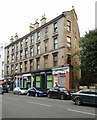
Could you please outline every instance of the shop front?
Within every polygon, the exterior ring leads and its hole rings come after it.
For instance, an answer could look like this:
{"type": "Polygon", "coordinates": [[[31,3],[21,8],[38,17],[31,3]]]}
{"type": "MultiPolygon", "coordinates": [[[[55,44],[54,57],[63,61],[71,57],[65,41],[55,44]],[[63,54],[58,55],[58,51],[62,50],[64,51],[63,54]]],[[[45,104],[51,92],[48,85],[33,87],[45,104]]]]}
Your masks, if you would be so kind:
{"type": "Polygon", "coordinates": [[[23,88],[27,88],[27,89],[31,87],[32,81],[31,73],[27,73],[29,74],[23,74],[22,77],[23,77],[22,86],[23,88]]]}
{"type": "Polygon", "coordinates": [[[69,84],[69,67],[62,67],[53,69],[52,70],[53,84],[53,87],[58,86],[67,87],[65,88],[70,89],[69,84]]]}
{"type": "Polygon", "coordinates": [[[16,87],[24,88],[28,88],[27,89],[31,87],[31,74],[30,73],[28,74],[24,74],[15,76],[16,79],[15,84],[16,82],[16,87]]]}
{"type": "Polygon", "coordinates": [[[32,73],[32,77],[33,85],[34,87],[44,89],[44,90],[48,89],[52,87],[52,71],[50,70],[44,70],[40,71],[36,71],[32,73]]]}
{"type": "Polygon", "coordinates": [[[15,86],[15,77],[13,76],[6,76],[5,79],[5,83],[7,87],[8,88],[10,89],[8,90],[13,90],[13,89],[15,86]]]}

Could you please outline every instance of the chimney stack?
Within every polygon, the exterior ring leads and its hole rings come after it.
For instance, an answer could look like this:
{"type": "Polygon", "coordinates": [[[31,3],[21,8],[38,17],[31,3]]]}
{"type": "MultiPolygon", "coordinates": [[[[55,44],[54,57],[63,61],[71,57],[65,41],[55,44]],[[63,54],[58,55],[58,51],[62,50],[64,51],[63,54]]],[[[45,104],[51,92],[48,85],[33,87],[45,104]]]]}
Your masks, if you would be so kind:
{"type": "Polygon", "coordinates": [[[11,44],[14,40],[12,35],[10,40],[11,44]]]}
{"type": "Polygon", "coordinates": [[[46,23],[46,19],[45,14],[41,17],[43,18],[39,21],[41,21],[41,26],[45,24],[46,23]]]}
{"type": "Polygon", "coordinates": [[[37,20],[36,18],[35,24],[35,28],[36,30],[39,26],[38,18],[37,20]]]}
{"type": "Polygon", "coordinates": [[[31,33],[34,29],[34,24],[30,23],[29,29],[30,27],[30,31],[31,33]]]}
{"type": "Polygon", "coordinates": [[[16,41],[18,38],[17,32],[14,37],[16,41]]]}

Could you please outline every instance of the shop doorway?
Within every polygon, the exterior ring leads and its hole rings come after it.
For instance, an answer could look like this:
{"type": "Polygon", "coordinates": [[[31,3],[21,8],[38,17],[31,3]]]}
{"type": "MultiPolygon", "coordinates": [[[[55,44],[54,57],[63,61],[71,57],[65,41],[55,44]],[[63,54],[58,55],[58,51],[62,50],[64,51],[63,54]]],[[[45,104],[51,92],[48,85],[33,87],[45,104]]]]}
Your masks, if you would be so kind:
{"type": "Polygon", "coordinates": [[[45,74],[41,74],[41,87],[42,89],[46,89],[46,79],[45,74]]]}

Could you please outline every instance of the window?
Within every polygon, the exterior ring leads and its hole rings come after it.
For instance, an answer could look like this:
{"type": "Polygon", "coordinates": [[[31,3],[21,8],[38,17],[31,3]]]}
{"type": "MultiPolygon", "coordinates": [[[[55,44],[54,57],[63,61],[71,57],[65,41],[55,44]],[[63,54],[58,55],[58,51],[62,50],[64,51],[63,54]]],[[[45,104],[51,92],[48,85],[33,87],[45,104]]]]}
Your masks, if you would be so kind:
{"type": "Polygon", "coordinates": [[[48,56],[44,56],[44,67],[47,68],[48,66],[48,56]]]}
{"type": "Polygon", "coordinates": [[[18,43],[16,43],[16,50],[18,50],[18,43]]]}
{"type": "Polygon", "coordinates": [[[40,59],[38,57],[37,62],[37,66],[36,66],[38,70],[40,67],[40,59]]]}
{"type": "Polygon", "coordinates": [[[31,39],[31,44],[34,44],[34,36],[32,34],[31,39]]]}
{"type": "Polygon", "coordinates": [[[58,47],[58,43],[57,38],[54,38],[54,49],[57,49],[58,47]]]}
{"type": "Polygon", "coordinates": [[[9,66],[7,66],[7,74],[9,74],[9,66]]]}
{"type": "Polygon", "coordinates": [[[57,32],[57,22],[55,22],[54,25],[54,32],[57,32]]]}
{"type": "Polygon", "coordinates": [[[21,41],[20,43],[20,47],[22,50],[23,46],[23,41],[21,41]]]}
{"type": "Polygon", "coordinates": [[[30,60],[30,71],[34,70],[33,69],[33,60],[30,60]]]}
{"type": "Polygon", "coordinates": [[[58,53],[54,53],[53,56],[53,64],[55,68],[58,64],[58,53]]]}
{"type": "Polygon", "coordinates": [[[33,52],[33,48],[30,48],[30,55],[32,58],[34,53],[33,52]]]}
{"type": "Polygon", "coordinates": [[[14,62],[14,54],[12,54],[12,62],[14,62]]]}
{"type": "Polygon", "coordinates": [[[14,51],[14,44],[12,47],[12,54],[14,51]]]}
{"type": "Polygon", "coordinates": [[[71,29],[71,23],[68,19],[67,22],[67,31],[69,31],[70,33],[71,29]]]}
{"type": "Polygon", "coordinates": [[[15,73],[17,73],[18,69],[18,64],[16,64],[15,67],[15,73]]]}
{"type": "Polygon", "coordinates": [[[49,37],[48,36],[48,27],[46,27],[45,30],[45,38],[49,37]]]}
{"type": "Polygon", "coordinates": [[[7,50],[7,54],[9,55],[9,47],[7,50]]]}
{"type": "Polygon", "coordinates": [[[18,61],[18,52],[16,52],[16,61],[18,61]]]}
{"type": "Polygon", "coordinates": [[[11,65],[11,74],[13,74],[14,70],[14,65],[11,65]]]}
{"type": "Polygon", "coordinates": [[[38,32],[37,35],[37,40],[40,40],[40,32],[38,32]]]}
{"type": "Polygon", "coordinates": [[[20,64],[20,72],[22,72],[22,61],[20,64]]]}
{"type": "Polygon", "coordinates": [[[67,47],[69,47],[70,49],[71,45],[71,38],[67,36],[67,47]]]}
{"type": "Polygon", "coordinates": [[[71,55],[67,55],[67,64],[71,65],[71,55]]]}
{"type": "Polygon", "coordinates": [[[40,45],[37,45],[37,53],[39,56],[40,52],[40,45]]]}
{"type": "Polygon", "coordinates": [[[48,42],[45,42],[45,52],[47,52],[48,46],[48,42]]]}
{"type": "Polygon", "coordinates": [[[25,71],[27,71],[28,65],[27,66],[27,61],[23,62],[25,63],[25,71]]]}
{"type": "Polygon", "coordinates": [[[29,45],[28,44],[28,38],[26,38],[25,41],[25,46],[29,45]]]}
{"type": "Polygon", "coordinates": [[[9,64],[9,56],[7,56],[7,64],[9,64]]]}
{"type": "Polygon", "coordinates": [[[21,49],[20,54],[20,60],[22,60],[23,56],[23,51],[21,49]]]}
{"type": "Polygon", "coordinates": [[[25,49],[25,58],[28,58],[28,49],[25,49]]]}

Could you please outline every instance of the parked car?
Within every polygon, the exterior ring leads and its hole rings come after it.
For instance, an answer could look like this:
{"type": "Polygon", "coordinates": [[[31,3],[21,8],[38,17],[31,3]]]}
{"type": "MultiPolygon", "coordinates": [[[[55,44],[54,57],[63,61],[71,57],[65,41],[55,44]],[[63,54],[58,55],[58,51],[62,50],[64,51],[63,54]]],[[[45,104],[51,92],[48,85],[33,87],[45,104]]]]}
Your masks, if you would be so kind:
{"type": "Polygon", "coordinates": [[[8,87],[4,86],[3,85],[3,89],[4,93],[8,93],[8,87]]]}
{"type": "Polygon", "coordinates": [[[4,88],[0,87],[0,94],[2,94],[3,96],[4,92],[3,89],[4,88]]]}
{"type": "Polygon", "coordinates": [[[48,99],[49,98],[58,98],[62,100],[65,99],[70,99],[71,98],[71,94],[70,94],[69,90],[68,90],[64,87],[52,87],[54,88],[50,88],[47,92],[48,99]]]}
{"type": "Polygon", "coordinates": [[[46,96],[47,94],[47,92],[45,90],[38,88],[37,89],[34,87],[30,88],[29,87],[27,94],[29,96],[37,96],[35,97],[40,96],[46,96]]]}
{"type": "Polygon", "coordinates": [[[14,87],[13,94],[24,95],[22,94],[27,94],[27,90],[28,91],[26,88],[22,88],[16,87],[15,89],[14,87]]]}
{"type": "Polygon", "coordinates": [[[97,106],[97,88],[92,88],[94,89],[89,89],[81,90],[75,93],[73,93],[71,98],[73,102],[75,102],[76,105],[80,105],[84,103],[87,104],[96,104],[97,106]]]}

